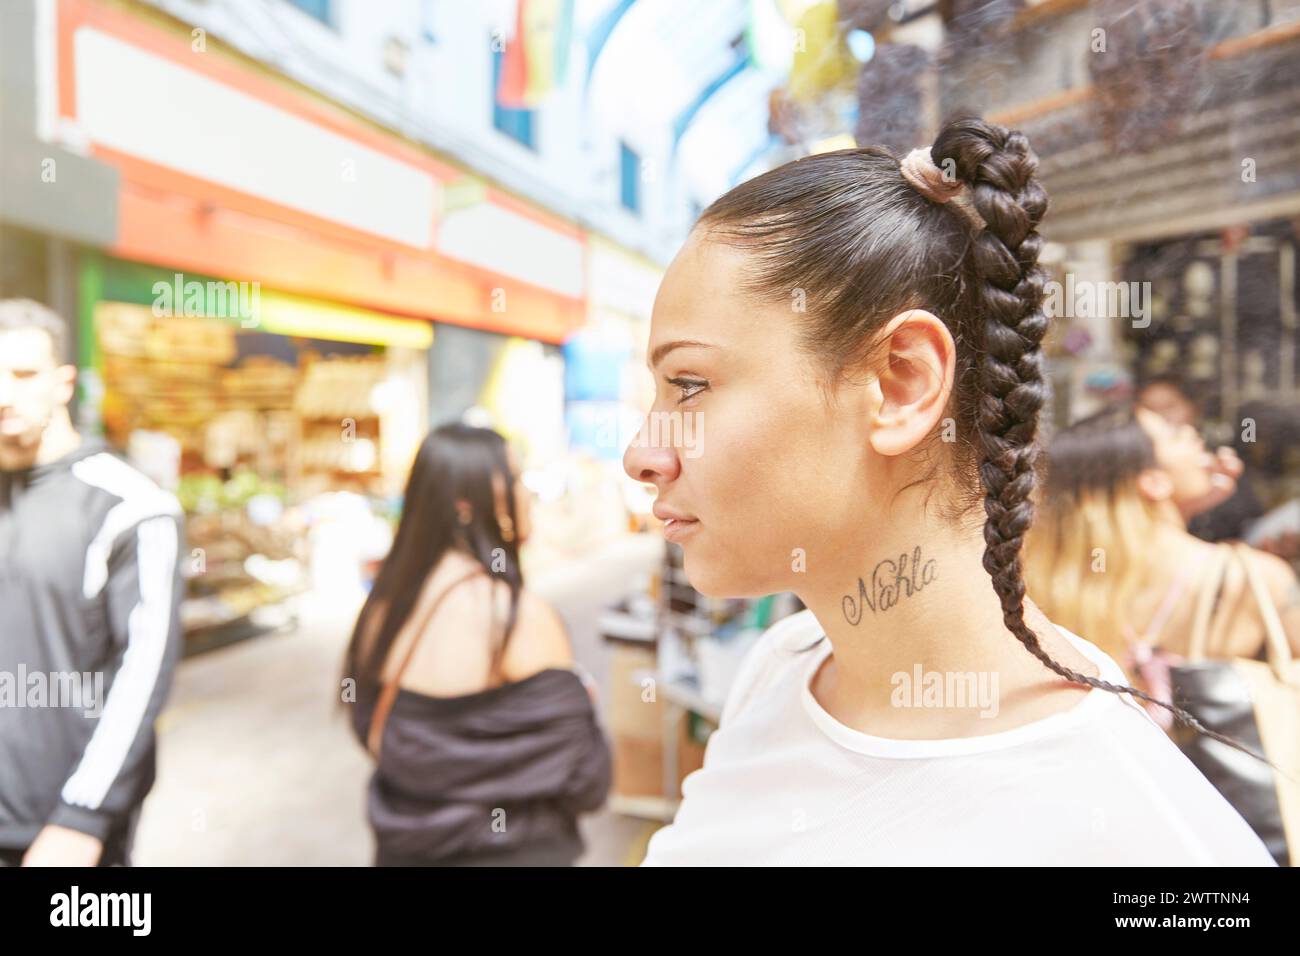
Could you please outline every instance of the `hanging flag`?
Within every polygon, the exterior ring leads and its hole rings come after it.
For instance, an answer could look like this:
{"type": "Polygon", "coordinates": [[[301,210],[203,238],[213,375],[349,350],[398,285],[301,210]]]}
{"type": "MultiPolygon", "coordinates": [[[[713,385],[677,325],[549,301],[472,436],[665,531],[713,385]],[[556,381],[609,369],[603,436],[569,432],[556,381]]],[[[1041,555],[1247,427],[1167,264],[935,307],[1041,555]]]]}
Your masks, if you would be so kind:
{"type": "Polygon", "coordinates": [[[518,0],[516,11],[516,29],[514,37],[507,46],[497,96],[500,106],[514,108],[532,108],[537,106],[555,89],[563,83],[567,70],[572,34],[574,0],[518,0]]]}
{"type": "Polygon", "coordinates": [[[842,36],[838,19],[838,8],[834,0],[825,0],[808,7],[801,15],[795,33],[796,43],[788,84],[788,89],[791,99],[797,102],[809,102],[825,92],[857,75],[858,64],[849,53],[842,36]]]}
{"type": "Polygon", "coordinates": [[[525,0],[519,0],[516,7],[516,19],[514,36],[506,45],[503,51],[496,92],[496,100],[499,106],[514,109],[527,108],[525,97],[527,78],[526,53],[526,44],[524,40],[524,30],[525,18],[524,14],[525,0]]]}
{"type": "Polygon", "coordinates": [[[574,0],[521,0],[526,6],[527,71],[528,75],[526,98],[532,105],[538,104],[549,93],[564,83],[572,37],[573,10],[574,0]]]}
{"type": "Polygon", "coordinates": [[[555,86],[564,86],[567,76],[569,57],[573,39],[573,25],[575,0],[561,0],[560,9],[555,41],[555,86]]]}

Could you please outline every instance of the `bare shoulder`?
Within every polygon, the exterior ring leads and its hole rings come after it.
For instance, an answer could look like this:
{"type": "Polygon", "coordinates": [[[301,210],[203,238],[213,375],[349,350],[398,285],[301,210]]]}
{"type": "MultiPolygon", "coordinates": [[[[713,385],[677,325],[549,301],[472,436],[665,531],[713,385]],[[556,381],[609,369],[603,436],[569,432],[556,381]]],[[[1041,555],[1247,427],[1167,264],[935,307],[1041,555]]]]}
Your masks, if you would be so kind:
{"type": "Polygon", "coordinates": [[[568,668],[573,666],[574,658],[566,628],[558,612],[547,602],[534,593],[525,589],[520,594],[515,628],[510,637],[502,663],[503,674],[509,680],[521,680],[547,668],[568,668]]]}
{"type": "Polygon", "coordinates": [[[449,584],[445,579],[432,589],[432,594],[435,599],[440,596],[438,614],[440,623],[448,622],[463,630],[485,629],[489,615],[492,584],[490,576],[484,572],[449,584]]]}
{"type": "Polygon", "coordinates": [[[1298,596],[1297,591],[1300,586],[1295,572],[1285,560],[1268,552],[1253,548],[1245,551],[1246,559],[1258,573],[1270,593],[1279,604],[1284,604],[1289,600],[1295,602],[1298,596]]]}

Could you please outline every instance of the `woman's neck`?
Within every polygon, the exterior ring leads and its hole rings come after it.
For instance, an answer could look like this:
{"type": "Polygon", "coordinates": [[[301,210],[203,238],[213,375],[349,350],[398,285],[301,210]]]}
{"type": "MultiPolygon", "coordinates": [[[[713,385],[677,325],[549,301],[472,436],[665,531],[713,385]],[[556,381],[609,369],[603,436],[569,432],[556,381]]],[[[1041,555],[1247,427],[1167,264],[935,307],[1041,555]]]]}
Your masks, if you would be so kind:
{"type": "MultiPolygon", "coordinates": [[[[837,702],[847,717],[884,713],[903,674],[911,678],[917,671],[995,677],[1002,698],[1033,688],[1035,692],[1062,681],[1032,655],[1005,625],[999,599],[983,563],[984,544],[977,531],[961,530],[932,515],[918,522],[914,511],[905,523],[888,524],[865,531],[858,540],[870,543],[848,547],[817,562],[828,569],[815,577],[810,571],[806,586],[795,590],[825,630],[833,649],[832,677],[827,678],[828,705],[837,702]]],[[[1058,663],[1087,675],[1097,675],[1097,666],[1080,654],[1027,599],[1026,620],[1044,648],[1058,663]]]]}
{"type": "Polygon", "coordinates": [[[1189,537],[1187,518],[1172,500],[1165,499],[1153,503],[1154,522],[1162,532],[1177,532],[1189,537]]]}
{"type": "Polygon", "coordinates": [[[1155,586],[1159,586],[1170,580],[1199,553],[1214,546],[1190,533],[1177,510],[1172,505],[1167,509],[1161,509],[1143,541],[1143,555],[1148,574],[1147,580],[1155,586]]]}

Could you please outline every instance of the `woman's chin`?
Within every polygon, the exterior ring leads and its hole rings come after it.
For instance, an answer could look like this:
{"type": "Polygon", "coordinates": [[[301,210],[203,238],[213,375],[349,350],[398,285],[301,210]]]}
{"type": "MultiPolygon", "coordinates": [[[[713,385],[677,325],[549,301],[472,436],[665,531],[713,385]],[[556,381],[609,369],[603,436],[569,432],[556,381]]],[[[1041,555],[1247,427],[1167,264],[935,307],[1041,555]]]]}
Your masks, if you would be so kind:
{"type": "Polygon", "coordinates": [[[689,549],[684,549],[683,562],[686,577],[691,586],[704,597],[720,599],[760,597],[773,592],[762,588],[759,582],[751,580],[741,574],[730,572],[725,568],[701,559],[697,556],[693,562],[689,549]]]}

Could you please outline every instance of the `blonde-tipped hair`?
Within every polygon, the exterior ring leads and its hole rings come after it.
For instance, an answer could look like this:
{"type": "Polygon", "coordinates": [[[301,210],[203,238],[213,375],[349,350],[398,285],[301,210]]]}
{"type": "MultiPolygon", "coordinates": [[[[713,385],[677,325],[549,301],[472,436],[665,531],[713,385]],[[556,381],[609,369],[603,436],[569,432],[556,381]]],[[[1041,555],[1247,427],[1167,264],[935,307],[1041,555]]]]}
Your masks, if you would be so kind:
{"type": "Polygon", "coordinates": [[[1146,549],[1159,521],[1154,505],[1138,492],[1135,476],[1109,488],[1083,488],[1074,493],[1045,494],[1026,542],[1026,582],[1029,595],[1051,620],[1096,644],[1113,657],[1119,657],[1127,648],[1125,626],[1139,629],[1134,614],[1136,597],[1149,589],[1152,579],[1146,549]]]}
{"type": "Polygon", "coordinates": [[[1050,619],[1118,657],[1127,648],[1130,628],[1137,631],[1134,609],[1135,599],[1149,589],[1153,578],[1146,549],[1160,521],[1156,507],[1139,492],[1138,481],[1144,471],[1158,467],[1153,442],[1138,420],[1133,404],[1125,402],[1107,406],[1054,434],[1047,448],[1047,478],[1038,502],[1037,521],[1026,541],[1026,581],[1028,593],[1050,619]]]}

